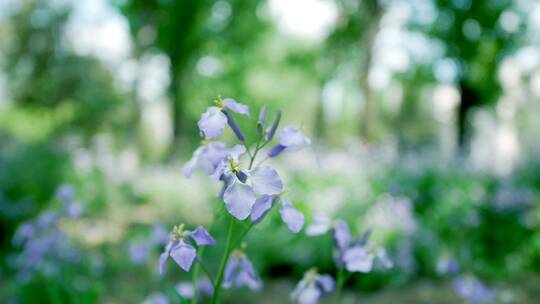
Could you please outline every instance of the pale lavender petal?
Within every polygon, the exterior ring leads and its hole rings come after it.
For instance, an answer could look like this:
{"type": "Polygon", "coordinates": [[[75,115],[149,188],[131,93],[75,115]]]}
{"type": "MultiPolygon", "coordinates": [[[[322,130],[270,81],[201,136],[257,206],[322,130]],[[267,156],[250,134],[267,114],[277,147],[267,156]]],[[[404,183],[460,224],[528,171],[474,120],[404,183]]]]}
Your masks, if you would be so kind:
{"type": "Polygon", "coordinates": [[[241,260],[241,264],[242,270],[237,279],[239,287],[243,285],[248,286],[252,290],[256,291],[261,289],[262,285],[261,281],[257,275],[250,260],[244,255],[241,260]]]}
{"type": "Polygon", "coordinates": [[[289,149],[293,148],[293,149],[310,143],[310,141],[301,131],[298,127],[294,126],[288,126],[281,130],[279,134],[279,143],[289,149]]]}
{"type": "Polygon", "coordinates": [[[298,294],[298,296],[297,300],[299,304],[316,304],[319,300],[322,294],[322,293],[319,289],[315,284],[311,283],[304,289],[298,294]]]}
{"type": "Polygon", "coordinates": [[[234,180],[227,188],[224,193],[223,198],[225,202],[226,207],[230,214],[240,220],[246,219],[249,215],[254,204],[256,200],[256,196],[251,187],[238,181],[239,180],[234,180]]]}
{"type": "Polygon", "coordinates": [[[374,256],[367,251],[365,247],[353,247],[346,250],[343,257],[346,269],[350,272],[358,272],[367,273],[371,271],[372,269],[374,256]]]}
{"type": "Polygon", "coordinates": [[[203,154],[212,164],[214,167],[218,164],[226,157],[228,150],[225,145],[224,143],[217,141],[216,142],[212,142],[206,145],[206,148],[203,154]]]}
{"type": "Polygon", "coordinates": [[[324,292],[328,293],[333,291],[335,287],[335,283],[333,278],[329,275],[319,275],[316,280],[317,280],[317,282],[321,287],[324,292]]]}
{"type": "Polygon", "coordinates": [[[159,257],[158,266],[158,270],[159,274],[164,274],[165,264],[169,256],[169,252],[165,251],[166,252],[161,253],[159,257]]]}
{"type": "Polygon", "coordinates": [[[239,256],[233,253],[229,258],[225,269],[223,281],[223,286],[226,288],[230,288],[233,284],[239,270],[240,262],[239,256]]]}
{"type": "Polygon", "coordinates": [[[313,223],[308,226],[306,230],[306,235],[311,236],[315,236],[324,234],[328,232],[331,228],[332,221],[329,217],[322,215],[315,215],[313,218],[313,223]]]}
{"type": "Polygon", "coordinates": [[[273,195],[280,194],[283,190],[283,185],[281,179],[278,174],[275,170],[269,167],[258,167],[250,172],[250,180],[253,186],[253,190],[257,193],[263,195],[273,195]]]}
{"type": "Polygon", "coordinates": [[[246,153],[246,149],[244,145],[242,145],[238,144],[227,150],[227,156],[233,159],[233,161],[238,162],[241,156],[245,153],[246,153]]]}
{"type": "Polygon", "coordinates": [[[206,112],[202,114],[200,119],[198,123],[199,128],[205,137],[210,139],[214,139],[219,137],[222,133],[224,128],[227,123],[227,119],[226,115],[222,113],[220,109],[216,107],[209,107],[206,112]]]}
{"type": "Polygon", "coordinates": [[[201,226],[198,226],[193,232],[189,231],[186,232],[186,236],[190,237],[195,241],[198,246],[209,245],[214,245],[216,242],[214,238],[201,226]]]}
{"type": "Polygon", "coordinates": [[[249,107],[246,105],[237,102],[233,99],[229,98],[225,98],[223,101],[224,106],[228,109],[239,114],[245,115],[249,115],[249,107]]]}
{"type": "Polygon", "coordinates": [[[257,199],[252,209],[251,216],[251,218],[252,222],[256,224],[260,222],[266,215],[271,209],[274,204],[274,200],[275,201],[273,197],[268,195],[264,195],[257,199]]]}
{"type": "Polygon", "coordinates": [[[181,282],[176,285],[176,290],[181,297],[185,299],[190,299],[192,298],[194,293],[194,289],[192,283],[190,282],[181,282]]]}
{"type": "Polygon", "coordinates": [[[196,258],[196,251],[194,247],[182,241],[180,241],[176,246],[172,248],[170,254],[173,259],[184,271],[188,272],[196,258]]]}
{"type": "Polygon", "coordinates": [[[345,221],[341,220],[336,220],[335,224],[334,225],[334,242],[335,240],[337,246],[340,251],[344,251],[349,245],[351,240],[351,236],[350,232],[349,227],[345,221]]]}
{"type": "Polygon", "coordinates": [[[211,161],[204,155],[207,150],[207,147],[200,147],[194,152],[190,161],[186,162],[184,166],[183,171],[185,177],[190,178],[192,174],[195,169],[200,169],[208,175],[212,173],[215,169],[211,161]]]}
{"type": "Polygon", "coordinates": [[[294,233],[298,233],[302,229],[304,222],[304,215],[299,211],[292,206],[289,202],[282,198],[282,205],[280,209],[280,214],[282,219],[287,225],[290,230],[294,233]]]}

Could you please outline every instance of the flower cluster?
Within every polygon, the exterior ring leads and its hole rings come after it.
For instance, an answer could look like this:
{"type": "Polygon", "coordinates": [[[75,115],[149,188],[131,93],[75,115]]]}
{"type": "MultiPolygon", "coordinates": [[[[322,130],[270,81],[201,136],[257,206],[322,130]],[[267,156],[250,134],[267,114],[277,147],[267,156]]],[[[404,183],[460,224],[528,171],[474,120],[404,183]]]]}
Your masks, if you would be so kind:
{"type": "Polygon", "coordinates": [[[37,273],[47,276],[51,276],[59,274],[60,270],[60,265],[65,264],[75,263],[79,261],[81,257],[81,253],[77,247],[73,244],[65,233],[60,229],[59,224],[63,218],[69,219],[79,217],[82,212],[82,208],[80,204],[74,202],[74,188],[69,185],[62,185],[57,190],[57,198],[63,203],[63,212],[51,211],[46,211],[35,218],[24,222],[17,228],[12,241],[15,246],[21,247],[21,252],[14,256],[10,257],[11,264],[16,268],[21,279],[25,280],[30,279],[32,275],[37,273]]]}
{"type": "Polygon", "coordinates": [[[467,303],[473,304],[492,303],[495,299],[496,295],[494,291],[477,278],[473,276],[457,276],[453,281],[453,288],[462,299],[467,303]]]}
{"type": "MultiPolygon", "coordinates": [[[[199,169],[207,175],[224,183],[224,189],[221,194],[226,208],[230,214],[239,220],[244,220],[250,216],[254,224],[260,222],[276,202],[281,202],[280,214],[283,220],[292,231],[296,233],[302,228],[304,221],[303,215],[297,210],[283,194],[284,190],[283,182],[276,170],[268,166],[253,166],[255,158],[260,149],[272,141],[277,131],[281,117],[279,112],[270,126],[266,129],[267,117],[267,110],[265,106],[260,111],[257,123],[257,132],[259,136],[254,153],[250,151],[245,143],[245,136],[238,126],[232,113],[250,116],[249,106],[241,104],[230,98],[222,99],[218,98],[216,106],[210,107],[202,115],[198,123],[201,134],[205,139],[202,146],[195,151],[192,158],[184,167],[184,173],[186,177],[190,177],[195,169],[199,169]],[[213,141],[221,136],[226,125],[229,125],[239,141],[242,143],[229,148],[222,142],[213,141]],[[242,158],[247,153],[250,159],[248,162],[242,163],[242,158]]],[[[278,132],[279,143],[267,152],[267,157],[274,157],[284,151],[296,151],[311,142],[297,126],[288,126],[278,132]]]]}

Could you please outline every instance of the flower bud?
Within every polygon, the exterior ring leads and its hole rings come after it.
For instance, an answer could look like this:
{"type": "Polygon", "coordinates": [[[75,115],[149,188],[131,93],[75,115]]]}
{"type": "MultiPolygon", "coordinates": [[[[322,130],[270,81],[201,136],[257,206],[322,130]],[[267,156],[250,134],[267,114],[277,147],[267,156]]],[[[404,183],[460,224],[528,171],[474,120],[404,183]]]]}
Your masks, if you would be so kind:
{"type": "Polygon", "coordinates": [[[239,128],[231,114],[227,111],[226,110],[222,110],[222,112],[226,115],[227,119],[227,122],[230,127],[235,134],[238,139],[238,140],[243,141],[245,140],[245,138],[242,132],[239,128]]]}
{"type": "Polygon", "coordinates": [[[281,111],[278,111],[275,118],[272,124],[272,125],[268,131],[267,137],[266,139],[267,141],[271,141],[273,138],[279,125],[281,117],[281,111]]]}

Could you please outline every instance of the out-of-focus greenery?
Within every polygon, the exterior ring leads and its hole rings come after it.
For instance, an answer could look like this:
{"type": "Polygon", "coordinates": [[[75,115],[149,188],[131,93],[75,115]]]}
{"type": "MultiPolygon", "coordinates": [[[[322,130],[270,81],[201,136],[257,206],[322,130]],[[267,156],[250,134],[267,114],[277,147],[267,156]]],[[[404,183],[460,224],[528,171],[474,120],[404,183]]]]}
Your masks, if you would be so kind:
{"type": "MultiPolygon", "coordinates": [[[[373,237],[385,245],[395,263],[394,269],[355,276],[346,287],[346,301],[427,303],[460,301],[451,289],[451,275],[440,269],[448,259],[457,260],[461,274],[477,276],[498,292],[500,303],[535,303],[540,269],[540,162],[538,158],[540,79],[538,4],[533,1],[365,1],[319,0],[305,4],[329,3],[337,16],[327,32],[314,41],[282,32],[275,8],[280,1],[221,0],[217,1],[147,1],[127,0],[95,1],[108,12],[101,21],[115,17],[129,42],[126,58],[109,60],[77,46],[76,21],[83,21],[79,1],[0,0],[0,225],[0,303],[139,303],[154,293],[164,293],[172,301],[180,301],[174,285],[192,278],[173,266],[163,278],[156,273],[156,261],[162,247],[155,234],[183,221],[189,226],[208,225],[216,239],[224,239],[226,230],[219,214],[223,203],[215,199],[218,186],[198,175],[189,181],[182,176],[182,166],[200,141],[196,120],[219,94],[250,105],[253,119],[261,105],[267,104],[271,113],[282,110],[284,125],[296,120],[313,139],[313,148],[274,162],[287,183],[292,200],[306,215],[307,225],[317,212],[346,220],[357,234],[372,227],[373,237]],[[54,195],[57,187],[72,183],[85,210],[81,219],[61,219],[58,226],[80,250],[77,262],[55,260],[60,272],[23,275],[13,262],[22,249],[13,239],[20,224],[62,207],[54,195]],[[159,73],[146,66],[157,61],[163,63],[159,73]]],[[[247,252],[267,286],[261,297],[244,290],[226,293],[229,303],[248,302],[275,303],[275,294],[287,295],[304,271],[315,265],[323,272],[335,274],[331,236],[309,237],[289,233],[274,209],[247,239],[247,252]]],[[[217,268],[222,242],[203,253],[211,268],[217,268]]],[[[238,120],[250,144],[255,141],[256,131],[249,119],[238,120]]],[[[297,19],[314,22],[308,6],[297,19]]],[[[292,10],[295,5],[281,3],[282,10],[292,10]]]]}

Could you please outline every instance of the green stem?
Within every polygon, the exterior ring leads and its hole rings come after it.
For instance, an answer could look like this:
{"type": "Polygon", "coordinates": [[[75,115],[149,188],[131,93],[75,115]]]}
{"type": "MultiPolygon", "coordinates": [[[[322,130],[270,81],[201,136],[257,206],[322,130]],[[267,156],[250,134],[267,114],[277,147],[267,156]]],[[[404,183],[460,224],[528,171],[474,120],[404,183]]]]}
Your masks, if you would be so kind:
{"type": "Polygon", "coordinates": [[[336,292],[334,297],[334,301],[335,303],[339,303],[340,301],[342,289],[345,282],[345,276],[344,267],[339,267],[337,275],[336,292]]]}
{"type": "Polygon", "coordinates": [[[205,265],[200,261],[199,261],[198,265],[200,266],[200,270],[201,269],[204,271],[213,286],[215,283],[215,281],[211,273],[205,265]]]}
{"type": "Polygon", "coordinates": [[[214,285],[214,291],[211,302],[213,304],[218,303],[219,299],[219,296],[224,275],[224,271],[229,257],[232,250],[233,241],[232,243],[233,237],[234,223],[235,219],[231,216],[226,243],[225,251],[222,258],[218,271],[214,285]]]}

